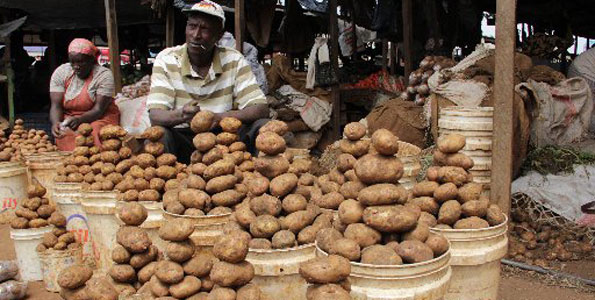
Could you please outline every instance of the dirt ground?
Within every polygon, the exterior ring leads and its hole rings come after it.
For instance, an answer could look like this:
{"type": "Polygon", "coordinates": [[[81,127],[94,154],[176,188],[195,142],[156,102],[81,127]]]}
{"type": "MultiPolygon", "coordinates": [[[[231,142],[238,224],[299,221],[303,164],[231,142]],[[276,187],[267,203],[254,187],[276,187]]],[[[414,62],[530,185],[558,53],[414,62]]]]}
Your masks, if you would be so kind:
{"type": "MultiPolygon", "coordinates": [[[[564,282],[557,283],[554,279],[541,277],[531,273],[509,268],[504,268],[503,274],[500,285],[500,300],[591,300],[595,299],[595,288],[589,289],[584,287],[580,288],[575,287],[572,283],[564,282]]],[[[579,261],[569,263],[563,268],[567,272],[587,278],[595,279],[595,261],[579,261]]],[[[0,225],[0,260],[4,260],[15,259],[15,253],[12,242],[9,235],[9,225],[0,225]]],[[[29,284],[28,295],[28,300],[58,300],[62,299],[58,294],[45,291],[43,282],[33,282],[29,284]]]]}

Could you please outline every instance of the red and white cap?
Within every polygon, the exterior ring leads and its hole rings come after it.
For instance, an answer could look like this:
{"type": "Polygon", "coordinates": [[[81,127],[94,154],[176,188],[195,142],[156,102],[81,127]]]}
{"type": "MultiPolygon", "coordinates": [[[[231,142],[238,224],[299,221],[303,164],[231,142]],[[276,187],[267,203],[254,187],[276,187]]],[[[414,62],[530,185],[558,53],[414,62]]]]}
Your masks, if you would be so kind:
{"type": "Polygon", "coordinates": [[[189,7],[183,9],[182,12],[187,13],[194,13],[192,12],[202,13],[214,16],[220,18],[225,25],[225,15],[222,7],[218,4],[212,1],[207,0],[203,0],[189,7]]]}

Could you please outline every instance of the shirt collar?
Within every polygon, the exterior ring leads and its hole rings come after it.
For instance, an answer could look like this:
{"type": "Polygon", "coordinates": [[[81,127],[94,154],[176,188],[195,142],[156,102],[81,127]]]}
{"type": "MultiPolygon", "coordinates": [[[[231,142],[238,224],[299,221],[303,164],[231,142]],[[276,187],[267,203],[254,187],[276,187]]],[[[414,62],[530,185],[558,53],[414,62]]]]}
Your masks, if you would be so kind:
{"type": "MultiPolygon", "coordinates": [[[[207,77],[209,80],[213,80],[217,76],[223,73],[221,59],[221,54],[222,48],[216,45],[214,50],[213,61],[209,70],[207,77]]],[[[181,55],[180,59],[181,71],[182,76],[187,77],[196,78],[200,78],[198,74],[192,69],[190,61],[188,56],[186,43],[184,44],[181,55]]]]}

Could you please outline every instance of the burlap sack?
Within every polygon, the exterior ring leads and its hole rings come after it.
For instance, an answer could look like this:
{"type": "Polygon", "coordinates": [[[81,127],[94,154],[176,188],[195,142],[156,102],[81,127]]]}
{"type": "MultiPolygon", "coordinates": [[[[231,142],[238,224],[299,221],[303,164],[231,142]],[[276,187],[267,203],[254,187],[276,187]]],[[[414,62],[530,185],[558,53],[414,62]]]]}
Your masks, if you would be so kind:
{"type": "Polygon", "coordinates": [[[425,147],[425,120],[423,112],[423,107],[415,105],[412,101],[404,101],[399,98],[395,98],[387,101],[377,106],[370,112],[366,118],[368,125],[368,131],[373,132],[380,128],[384,128],[389,130],[401,140],[415,145],[421,148],[425,147]]]}

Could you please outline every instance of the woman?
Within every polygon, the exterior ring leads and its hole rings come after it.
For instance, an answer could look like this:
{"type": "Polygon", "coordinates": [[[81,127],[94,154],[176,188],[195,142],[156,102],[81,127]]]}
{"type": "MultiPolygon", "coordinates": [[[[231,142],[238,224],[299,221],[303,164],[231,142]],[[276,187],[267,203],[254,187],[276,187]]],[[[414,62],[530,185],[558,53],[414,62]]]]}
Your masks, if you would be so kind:
{"type": "Polygon", "coordinates": [[[114,86],[114,80],[110,70],[99,65],[97,59],[99,52],[96,46],[89,40],[78,38],[72,41],[68,48],[69,62],[58,67],[52,75],[50,83],[50,95],[51,101],[50,120],[52,124],[52,133],[56,139],[56,144],[59,150],[70,151],[75,147],[74,139],[76,135],[74,132],[81,123],[90,123],[93,129],[94,144],[100,146],[99,131],[103,126],[110,124],[119,124],[120,114],[113,98],[114,86]]]}

